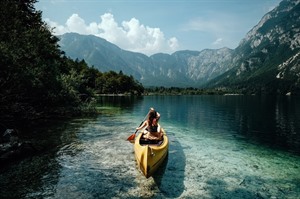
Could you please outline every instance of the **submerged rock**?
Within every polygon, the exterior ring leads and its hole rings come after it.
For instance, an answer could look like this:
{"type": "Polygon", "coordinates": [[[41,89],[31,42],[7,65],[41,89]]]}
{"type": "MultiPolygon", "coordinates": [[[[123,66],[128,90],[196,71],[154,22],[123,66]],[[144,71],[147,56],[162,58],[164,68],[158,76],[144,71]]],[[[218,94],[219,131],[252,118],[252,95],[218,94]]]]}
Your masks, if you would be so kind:
{"type": "Polygon", "coordinates": [[[6,130],[1,137],[0,142],[0,165],[3,166],[15,161],[17,161],[27,157],[35,153],[37,151],[36,150],[32,143],[28,141],[23,141],[19,138],[18,131],[13,129],[6,129],[6,130]]]}

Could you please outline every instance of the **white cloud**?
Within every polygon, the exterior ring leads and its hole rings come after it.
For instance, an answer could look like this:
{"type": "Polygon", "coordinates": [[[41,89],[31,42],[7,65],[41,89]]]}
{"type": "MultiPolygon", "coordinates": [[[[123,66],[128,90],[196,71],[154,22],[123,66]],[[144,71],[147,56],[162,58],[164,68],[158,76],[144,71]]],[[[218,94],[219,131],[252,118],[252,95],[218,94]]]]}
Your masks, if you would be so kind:
{"type": "Polygon", "coordinates": [[[85,22],[82,18],[80,18],[78,14],[74,14],[67,20],[66,25],[67,27],[70,32],[76,32],[82,34],[87,34],[87,32],[85,22]]]}
{"type": "Polygon", "coordinates": [[[168,42],[168,43],[172,50],[174,50],[174,51],[178,49],[179,47],[178,41],[176,37],[173,37],[169,39],[168,42]]]}
{"type": "Polygon", "coordinates": [[[221,38],[219,38],[215,40],[212,44],[214,45],[218,45],[222,44],[223,39],[221,38]]]}
{"type": "Polygon", "coordinates": [[[128,21],[123,21],[120,26],[115,20],[114,17],[111,13],[105,13],[100,17],[101,21],[99,23],[95,22],[88,24],[77,14],[70,16],[65,25],[61,25],[48,19],[45,20],[50,27],[54,28],[54,34],[59,35],[69,32],[75,32],[81,34],[92,34],[103,38],[115,44],[124,49],[132,51],[144,53],[148,55],[160,52],[170,53],[176,51],[179,46],[178,40],[174,37],[166,39],[163,32],[158,28],[154,28],[146,26],[140,23],[138,19],[133,18],[128,21]]]}

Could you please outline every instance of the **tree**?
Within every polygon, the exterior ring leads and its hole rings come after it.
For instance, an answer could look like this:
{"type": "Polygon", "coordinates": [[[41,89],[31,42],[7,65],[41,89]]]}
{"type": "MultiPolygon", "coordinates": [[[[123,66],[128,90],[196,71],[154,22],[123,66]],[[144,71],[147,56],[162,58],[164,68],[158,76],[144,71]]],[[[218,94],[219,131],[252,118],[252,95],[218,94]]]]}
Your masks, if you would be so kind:
{"type": "Polygon", "coordinates": [[[110,72],[103,74],[94,68],[90,68],[84,60],[72,60],[66,57],[63,52],[59,49],[58,43],[58,38],[52,35],[51,30],[46,23],[42,21],[42,16],[40,11],[36,11],[34,7],[35,0],[1,0],[0,5],[0,65],[1,69],[0,78],[0,119],[10,119],[35,117],[52,111],[57,113],[56,109],[75,107],[74,109],[91,100],[96,89],[97,90],[113,93],[125,92],[133,87],[124,89],[119,86],[124,84],[120,82],[127,78],[123,73],[110,72]]]}
{"type": "Polygon", "coordinates": [[[58,39],[52,35],[47,26],[41,19],[41,12],[35,11],[34,6],[35,0],[2,0],[0,3],[0,54],[1,58],[0,63],[1,67],[0,82],[0,98],[1,104],[6,106],[9,111],[19,111],[20,106],[24,109],[33,110],[32,106],[38,106],[42,99],[46,101],[52,99],[51,95],[59,89],[60,83],[57,77],[60,73],[60,58],[61,54],[57,44],[58,39]]]}

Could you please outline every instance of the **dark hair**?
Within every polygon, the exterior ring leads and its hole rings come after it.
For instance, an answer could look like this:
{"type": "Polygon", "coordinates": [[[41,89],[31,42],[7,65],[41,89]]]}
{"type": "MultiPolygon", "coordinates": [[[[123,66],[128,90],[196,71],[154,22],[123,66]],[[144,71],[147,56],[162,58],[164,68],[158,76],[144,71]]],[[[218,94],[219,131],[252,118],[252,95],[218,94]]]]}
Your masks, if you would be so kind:
{"type": "Polygon", "coordinates": [[[152,124],[157,125],[157,118],[156,120],[157,116],[157,112],[155,110],[151,110],[148,115],[148,120],[149,126],[152,126],[152,124]]]}

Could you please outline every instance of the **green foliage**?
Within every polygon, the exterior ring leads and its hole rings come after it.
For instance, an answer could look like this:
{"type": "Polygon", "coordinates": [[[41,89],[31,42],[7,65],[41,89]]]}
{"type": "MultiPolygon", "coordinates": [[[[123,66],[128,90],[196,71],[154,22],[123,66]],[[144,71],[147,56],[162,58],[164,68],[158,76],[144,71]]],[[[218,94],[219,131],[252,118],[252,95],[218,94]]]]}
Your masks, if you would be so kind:
{"type": "Polygon", "coordinates": [[[142,85],[133,78],[133,76],[129,76],[125,75],[120,70],[119,74],[113,71],[109,71],[99,75],[97,79],[96,80],[96,89],[98,93],[103,94],[101,93],[120,94],[129,94],[127,93],[141,95],[144,91],[144,89],[142,85]]]}
{"type": "Polygon", "coordinates": [[[58,39],[52,35],[51,31],[47,25],[41,20],[41,12],[35,10],[34,6],[35,0],[1,0],[0,5],[0,65],[1,69],[0,78],[0,108],[1,112],[0,117],[3,120],[11,120],[40,117],[64,109],[63,112],[71,110],[78,110],[84,104],[90,106],[95,92],[101,92],[105,91],[115,93],[130,92],[139,94],[143,91],[143,87],[131,77],[121,74],[115,74],[112,72],[103,74],[99,71],[93,68],[88,67],[84,60],[72,60],[64,56],[57,43],[58,39]]]}
{"type": "Polygon", "coordinates": [[[4,0],[0,2],[0,15],[1,19],[0,32],[0,53],[1,57],[0,62],[1,67],[0,82],[0,93],[1,109],[5,106],[3,115],[16,112],[25,113],[38,111],[36,107],[43,106],[41,101],[50,102],[49,93],[53,92],[60,84],[57,77],[60,72],[60,52],[57,45],[57,39],[52,36],[46,25],[41,20],[41,13],[35,11],[33,4],[37,1],[33,0],[25,0],[21,1],[13,0],[4,0]],[[22,112],[20,108],[24,110],[22,112]]]}

